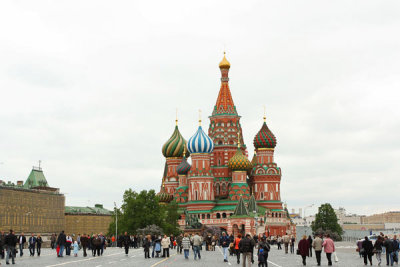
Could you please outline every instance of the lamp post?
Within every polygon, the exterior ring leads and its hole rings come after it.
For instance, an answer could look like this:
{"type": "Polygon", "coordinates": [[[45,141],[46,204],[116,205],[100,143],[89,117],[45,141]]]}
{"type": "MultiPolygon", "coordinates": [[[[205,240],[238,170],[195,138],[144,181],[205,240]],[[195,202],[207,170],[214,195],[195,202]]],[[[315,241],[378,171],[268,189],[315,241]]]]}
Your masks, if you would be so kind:
{"type": "Polygon", "coordinates": [[[118,243],[118,230],[117,232],[118,226],[118,218],[117,207],[116,202],[114,202],[115,210],[116,220],[116,224],[115,222],[116,226],[116,231],[115,229],[116,233],[115,237],[116,243],[117,245],[118,243]]]}
{"type": "Polygon", "coordinates": [[[314,205],[315,204],[311,204],[311,205],[304,207],[303,215],[305,231],[305,235],[307,235],[307,228],[306,213],[306,209],[309,208],[313,207],[314,205]]]}

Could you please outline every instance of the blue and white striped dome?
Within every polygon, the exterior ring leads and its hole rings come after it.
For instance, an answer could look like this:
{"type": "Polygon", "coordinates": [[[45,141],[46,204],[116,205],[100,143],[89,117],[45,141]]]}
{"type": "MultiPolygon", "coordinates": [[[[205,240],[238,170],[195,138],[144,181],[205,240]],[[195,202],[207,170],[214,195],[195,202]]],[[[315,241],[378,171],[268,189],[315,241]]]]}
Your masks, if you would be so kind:
{"type": "Polygon", "coordinates": [[[190,153],[209,153],[213,152],[214,144],[211,138],[203,131],[201,126],[199,126],[199,127],[195,134],[189,139],[188,144],[188,149],[190,153]]]}

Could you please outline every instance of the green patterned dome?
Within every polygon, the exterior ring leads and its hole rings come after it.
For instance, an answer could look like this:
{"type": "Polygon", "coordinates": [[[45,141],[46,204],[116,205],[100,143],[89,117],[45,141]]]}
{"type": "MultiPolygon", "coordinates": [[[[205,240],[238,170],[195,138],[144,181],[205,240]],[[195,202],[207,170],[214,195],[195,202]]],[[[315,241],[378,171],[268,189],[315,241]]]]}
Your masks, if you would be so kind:
{"type": "Polygon", "coordinates": [[[244,156],[240,148],[241,147],[239,147],[235,154],[228,162],[228,167],[233,171],[245,171],[249,170],[252,166],[251,162],[249,161],[245,155],[244,156]]]}
{"type": "Polygon", "coordinates": [[[178,126],[176,126],[174,131],[172,135],[167,142],[163,145],[162,150],[163,155],[167,158],[172,157],[183,157],[184,152],[184,148],[187,144],[187,142],[182,136],[179,131],[178,126]]]}

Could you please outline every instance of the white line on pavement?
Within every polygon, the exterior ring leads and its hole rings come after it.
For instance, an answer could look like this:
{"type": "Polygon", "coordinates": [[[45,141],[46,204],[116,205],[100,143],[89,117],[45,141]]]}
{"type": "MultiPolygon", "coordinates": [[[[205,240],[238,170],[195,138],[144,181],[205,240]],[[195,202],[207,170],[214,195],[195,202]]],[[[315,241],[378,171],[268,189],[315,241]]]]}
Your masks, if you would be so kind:
{"type": "MultiPolygon", "coordinates": [[[[52,267],[65,265],[73,263],[88,261],[96,259],[98,259],[101,257],[92,257],[94,258],[89,258],[80,260],[70,261],[62,263],[51,265],[45,266],[48,267],[52,267]]],[[[113,256],[116,255],[121,254],[124,252],[119,252],[121,253],[116,253],[108,255],[102,256],[105,257],[113,256]]]]}
{"type": "MultiPolygon", "coordinates": [[[[221,252],[220,246],[217,246],[218,249],[223,256],[224,256],[222,250],[221,252]]],[[[227,261],[228,265],[232,265],[231,264],[228,259],[228,263],[227,261]]]]}

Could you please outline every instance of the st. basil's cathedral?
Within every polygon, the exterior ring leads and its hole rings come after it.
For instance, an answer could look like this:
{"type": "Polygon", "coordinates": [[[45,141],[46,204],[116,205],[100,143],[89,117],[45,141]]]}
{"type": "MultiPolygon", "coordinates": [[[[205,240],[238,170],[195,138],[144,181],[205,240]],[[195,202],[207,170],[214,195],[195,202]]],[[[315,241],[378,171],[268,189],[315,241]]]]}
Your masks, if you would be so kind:
{"type": "Polygon", "coordinates": [[[208,135],[204,132],[199,119],[199,126],[197,130],[187,143],[179,131],[177,120],[173,134],[161,149],[166,160],[161,189],[158,195],[161,203],[167,203],[174,200],[178,203],[181,215],[178,222],[181,228],[185,229],[185,216],[197,216],[199,222],[207,226],[215,226],[225,229],[229,234],[238,232],[255,234],[264,233],[275,236],[287,233],[294,234],[295,228],[288,215],[287,209],[283,207],[280,194],[281,170],[274,161],[274,152],[277,142],[276,138],[267,125],[265,115],[263,123],[253,142],[255,149],[254,155],[251,161],[247,158],[247,148],[243,141],[242,129],[239,116],[229,88],[229,74],[230,64],[224,55],[219,65],[221,73],[221,85],[216,103],[211,116],[208,135]],[[186,161],[190,155],[192,160],[192,166],[186,161]]]}

